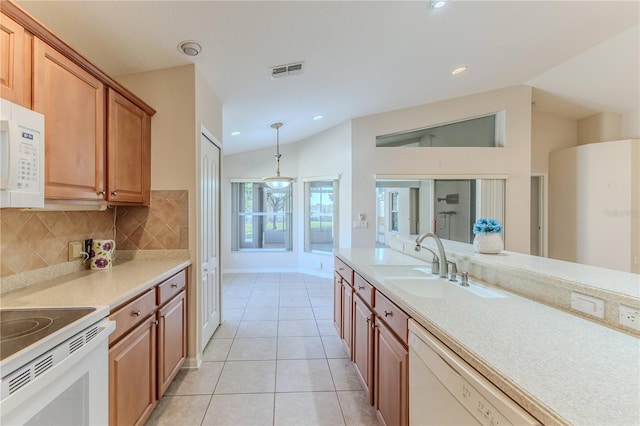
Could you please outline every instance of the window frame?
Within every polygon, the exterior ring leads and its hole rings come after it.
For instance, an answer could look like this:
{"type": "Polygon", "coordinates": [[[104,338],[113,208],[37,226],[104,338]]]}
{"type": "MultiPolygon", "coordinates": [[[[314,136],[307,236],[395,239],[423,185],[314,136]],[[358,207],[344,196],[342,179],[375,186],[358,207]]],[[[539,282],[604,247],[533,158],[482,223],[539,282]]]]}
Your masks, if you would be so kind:
{"type": "MultiPolygon", "coordinates": [[[[293,229],[293,184],[287,188],[276,190],[270,188],[261,181],[250,179],[233,179],[231,183],[231,212],[232,216],[231,247],[231,252],[248,252],[253,251],[264,252],[268,251],[277,252],[293,251],[292,237],[293,229]],[[282,247],[268,247],[267,236],[269,218],[273,218],[276,228],[278,223],[278,218],[282,220],[283,236],[282,247]],[[273,206],[269,209],[269,193],[283,194],[284,204],[281,212],[279,207],[274,213],[273,206]],[[251,217],[251,232],[258,232],[257,236],[252,234],[251,240],[247,240],[246,235],[247,217],[251,217]],[[247,208],[247,197],[240,193],[248,191],[247,185],[251,185],[251,209],[247,208]],[[265,222],[260,218],[266,218],[265,222]],[[240,226],[244,223],[244,229],[240,226]]],[[[278,241],[270,244],[279,244],[279,237],[278,241]]]]}
{"type": "MultiPolygon", "coordinates": [[[[320,177],[309,179],[304,179],[304,206],[305,210],[304,219],[304,250],[306,253],[319,254],[332,254],[334,249],[338,247],[338,239],[339,234],[338,229],[339,201],[339,177],[320,177]],[[312,232],[311,227],[312,206],[311,205],[311,190],[315,184],[320,184],[323,183],[331,183],[332,189],[331,193],[333,197],[332,201],[331,224],[331,233],[332,235],[331,250],[315,249],[311,246],[315,243],[311,241],[312,232]]],[[[323,216],[330,216],[326,212],[323,216]]]]}

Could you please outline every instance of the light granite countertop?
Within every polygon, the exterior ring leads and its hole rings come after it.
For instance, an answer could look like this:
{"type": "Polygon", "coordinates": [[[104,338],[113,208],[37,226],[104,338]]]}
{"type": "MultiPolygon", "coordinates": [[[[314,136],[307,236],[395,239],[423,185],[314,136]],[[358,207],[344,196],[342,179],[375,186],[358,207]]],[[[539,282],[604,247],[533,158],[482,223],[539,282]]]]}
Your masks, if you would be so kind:
{"type": "Polygon", "coordinates": [[[339,249],[336,254],[409,314],[415,320],[441,340],[544,424],[603,425],[640,425],[640,339],[543,304],[509,293],[503,289],[496,289],[509,297],[502,298],[459,297],[437,298],[420,297],[403,289],[403,281],[388,278],[370,265],[406,265],[408,270],[413,266],[430,266],[420,260],[390,249],[339,249]]]}
{"type": "Polygon", "coordinates": [[[91,270],[84,270],[52,279],[20,289],[3,294],[0,298],[0,306],[4,308],[17,307],[33,307],[84,306],[107,305],[112,309],[122,304],[134,296],[173,275],[191,264],[191,260],[179,259],[156,259],[154,260],[117,260],[112,268],[103,271],[91,270]]]}

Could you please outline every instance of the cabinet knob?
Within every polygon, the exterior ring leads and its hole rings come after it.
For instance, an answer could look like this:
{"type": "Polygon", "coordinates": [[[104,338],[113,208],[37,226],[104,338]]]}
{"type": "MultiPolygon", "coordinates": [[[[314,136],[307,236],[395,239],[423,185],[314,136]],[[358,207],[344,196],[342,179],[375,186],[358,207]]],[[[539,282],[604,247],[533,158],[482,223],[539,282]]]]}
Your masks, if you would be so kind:
{"type": "Polygon", "coordinates": [[[178,286],[178,284],[176,283],[172,283],[171,286],[173,288],[177,288],[178,286]]]}
{"type": "Polygon", "coordinates": [[[135,311],[131,314],[134,316],[139,317],[141,315],[141,311],[139,310],[135,311]]]}
{"type": "Polygon", "coordinates": [[[358,286],[359,291],[360,290],[364,290],[365,288],[365,286],[358,286]]]}
{"type": "Polygon", "coordinates": [[[111,191],[111,196],[115,196],[113,197],[117,196],[117,191],[111,191]]]}
{"type": "Polygon", "coordinates": [[[107,193],[103,190],[99,190],[101,191],[97,192],[97,195],[102,196],[103,196],[107,193]]]}
{"type": "Polygon", "coordinates": [[[386,311],[385,309],[384,314],[385,317],[392,316],[393,314],[393,312],[391,311],[386,311]]]}
{"type": "Polygon", "coordinates": [[[156,319],[153,323],[153,324],[157,326],[159,323],[156,319]]]}

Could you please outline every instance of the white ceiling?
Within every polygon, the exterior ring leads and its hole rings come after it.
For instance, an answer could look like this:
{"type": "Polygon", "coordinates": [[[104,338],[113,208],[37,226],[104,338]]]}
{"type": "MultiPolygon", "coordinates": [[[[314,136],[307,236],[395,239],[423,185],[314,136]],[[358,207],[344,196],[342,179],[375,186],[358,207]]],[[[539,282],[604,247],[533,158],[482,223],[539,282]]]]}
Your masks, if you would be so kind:
{"type": "Polygon", "coordinates": [[[640,1],[452,1],[443,9],[433,10],[423,1],[43,1],[19,1],[20,5],[101,68],[114,76],[194,63],[223,103],[223,141],[226,154],[274,145],[275,135],[269,124],[282,121],[281,143],[295,142],[353,118],[517,84],[529,84],[535,87],[536,108],[578,118],[600,111],[626,112],[640,110],[640,1]],[[304,71],[301,75],[275,80],[270,79],[270,67],[304,60],[304,71]],[[176,50],[180,40],[200,40],[203,52],[195,58],[186,57],[176,50]],[[450,72],[460,65],[468,65],[467,72],[453,77],[450,72]],[[311,120],[317,114],[325,115],[322,121],[311,120]],[[228,136],[233,131],[243,132],[239,137],[228,136]]]}

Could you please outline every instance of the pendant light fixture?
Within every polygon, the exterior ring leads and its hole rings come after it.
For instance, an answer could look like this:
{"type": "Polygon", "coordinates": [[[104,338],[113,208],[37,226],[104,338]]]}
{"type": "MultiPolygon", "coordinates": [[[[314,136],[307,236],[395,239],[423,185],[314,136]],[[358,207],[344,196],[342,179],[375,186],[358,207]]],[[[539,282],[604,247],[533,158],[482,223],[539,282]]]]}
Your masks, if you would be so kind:
{"type": "Polygon", "coordinates": [[[264,183],[268,186],[273,189],[283,189],[288,187],[292,183],[294,179],[289,177],[284,177],[280,176],[280,161],[281,155],[279,151],[279,129],[284,125],[281,123],[275,123],[270,126],[276,130],[276,154],[274,155],[276,159],[276,175],[272,177],[267,177],[262,179],[264,183]]]}

